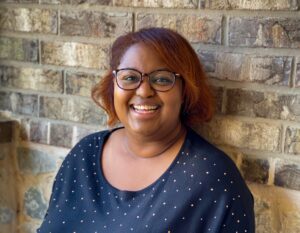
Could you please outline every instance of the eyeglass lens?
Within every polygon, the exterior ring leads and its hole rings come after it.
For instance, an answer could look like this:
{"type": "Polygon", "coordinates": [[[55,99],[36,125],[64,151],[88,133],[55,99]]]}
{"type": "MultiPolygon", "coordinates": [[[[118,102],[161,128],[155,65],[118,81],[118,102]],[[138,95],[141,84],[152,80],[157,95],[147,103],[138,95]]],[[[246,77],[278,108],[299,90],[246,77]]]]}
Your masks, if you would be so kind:
{"type": "MultiPolygon", "coordinates": [[[[166,91],[172,88],[174,84],[175,80],[175,74],[169,71],[165,71],[161,70],[162,71],[155,71],[148,74],[147,75],[149,78],[149,83],[153,89],[160,91],[166,91]]],[[[126,90],[132,90],[138,88],[142,80],[142,74],[137,71],[128,69],[129,70],[123,69],[125,70],[118,70],[117,73],[117,82],[119,87],[126,90]]]]}

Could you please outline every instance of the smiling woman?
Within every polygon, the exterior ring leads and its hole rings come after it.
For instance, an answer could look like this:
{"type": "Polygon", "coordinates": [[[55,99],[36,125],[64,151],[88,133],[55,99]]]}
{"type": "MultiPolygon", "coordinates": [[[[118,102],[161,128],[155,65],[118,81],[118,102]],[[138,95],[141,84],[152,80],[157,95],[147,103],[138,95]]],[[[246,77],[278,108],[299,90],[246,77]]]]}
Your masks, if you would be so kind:
{"type": "Polygon", "coordinates": [[[179,34],[168,29],[150,28],[127,34],[117,39],[112,47],[110,69],[100,83],[95,86],[92,92],[93,99],[108,113],[110,126],[120,123],[122,127],[95,133],[84,138],[74,147],[65,160],[56,178],[49,208],[39,232],[43,233],[56,232],[121,232],[190,233],[201,232],[224,233],[241,232],[254,233],[253,198],[234,163],[222,152],[197,135],[190,127],[208,120],[212,117],[213,101],[198,57],[187,41],[179,34]]]}
{"type": "MultiPolygon", "coordinates": [[[[120,88],[116,85],[114,85],[114,106],[117,117],[127,130],[128,133],[133,134],[133,138],[137,138],[141,139],[141,136],[153,137],[162,144],[169,144],[162,141],[167,140],[171,140],[178,132],[181,124],[180,117],[181,106],[183,101],[182,92],[182,80],[174,78],[174,84],[170,85],[171,89],[163,92],[153,88],[151,82],[146,80],[142,81],[138,87],[134,90],[125,90],[120,88]]],[[[146,45],[140,43],[130,46],[123,56],[118,67],[122,70],[126,68],[133,68],[141,71],[145,73],[152,73],[158,70],[167,69],[168,67],[158,54],[146,45]]],[[[146,150],[149,157],[152,154],[157,154],[157,151],[146,150]]],[[[153,146],[153,150],[157,150],[164,149],[159,147],[155,148],[153,146]]],[[[139,148],[136,152],[141,151],[139,148]]]]}

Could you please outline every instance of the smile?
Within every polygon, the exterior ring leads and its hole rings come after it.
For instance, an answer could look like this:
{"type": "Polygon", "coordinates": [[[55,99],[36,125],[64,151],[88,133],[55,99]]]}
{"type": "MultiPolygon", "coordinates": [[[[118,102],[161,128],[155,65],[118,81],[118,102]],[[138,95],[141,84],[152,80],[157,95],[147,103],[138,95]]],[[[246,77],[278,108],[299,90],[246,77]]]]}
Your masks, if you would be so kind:
{"type": "Polygon", "coordinates": [[[153,112],[159,108],[159,106],[155,105],[132,105],[132,107],[135,111],[140,112],[153,112]]]}

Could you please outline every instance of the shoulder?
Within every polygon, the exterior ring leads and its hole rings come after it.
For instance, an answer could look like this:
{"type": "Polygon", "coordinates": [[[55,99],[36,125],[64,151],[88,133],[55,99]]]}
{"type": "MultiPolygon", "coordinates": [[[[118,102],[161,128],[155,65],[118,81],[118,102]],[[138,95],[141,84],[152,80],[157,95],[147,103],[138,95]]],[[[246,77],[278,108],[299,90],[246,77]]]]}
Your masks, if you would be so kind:
{"type": "Polygon", "coordinates": [[[102,130],[104,131],[99,131],[85,136],[79,140],[77,144],[76,143],[75,147],[78,145],[83,145],[97,141],[100,141],[104,137],[110,133],[110,130],[102,130]]]}
{"type": "Polygon", "coordinates": [[[223,193],[228,196],[235,195],[238,193],[242,193],[247,196],[251,196],[250,192],[247,186],[236,165],[228,155],[204,139],[193,130],[189,129],[189,131],[187,135],[186,144],[183,149],[183,153],[188,153],[190,158],[189,160],[196,164],[193,169],[195,174],[197,174],[198,179],[200,179],[202,183],[209,187],[213,190],[223,193]]]}
{"type": "Polygon", "coordinates": [[[57,175],[64,178],[65,180],[72,179],[80,173],[75,173],[79,168],[84,169],[93,165],[99,156],[99,153],[102,147],[104,137],[109,134],[109,130],[104,130],[106,131],[101,131],[90,134],[82,138],[69,152],[64,159],[61,165],[57,175]]]}
{"type": "Polygon", "coordinates": [[[81,150],[84,148],[89,148],[89,147],[93,148],[96,146],[98,147],[102,142],[104,138],[108,135],[109,135],[110,131],[108,130],[102,130],[104,131],[99,131],[85,136],[78,141],[71,150],[70,153],[80,149],[81,150]]]}
{"type": "Polygon", "coordinates": [[[79,140],[69,152],[65,158],[63,164],[67,162],[69,163],[73,163],[78,162],[78,158],[84,157],[86,158],[91,156],[95,157],[97,153],[102,147],[103,142],[104,138],[108,135],[110,131],[109,130],[105,130],[103,131],[99,131],[88,135],[79,140]]]}
{"type": "Polygon", "coordinates": [[[224,168],[225,167],[236,169],[236,165],[235,164],[229,156],[221,150],[203,138],[193,130],[188,128],[188,132],[186,141],[186,145],[184,149],[185,150],[189,153],[194,155],[198,155],[203,158],[204,162],[206,160],[213,162],[213,164],[215,167],[217,162],[221,164],[224,168]]]}

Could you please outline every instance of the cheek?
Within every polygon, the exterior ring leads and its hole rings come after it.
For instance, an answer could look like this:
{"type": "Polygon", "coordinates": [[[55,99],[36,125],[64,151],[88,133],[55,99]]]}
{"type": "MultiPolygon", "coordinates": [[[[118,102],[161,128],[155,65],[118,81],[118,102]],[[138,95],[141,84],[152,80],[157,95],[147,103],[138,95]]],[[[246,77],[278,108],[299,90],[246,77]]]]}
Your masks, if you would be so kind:
{"type": "Polygon", "coordinates": [[[130,99],[130,93],[121,89],[115,84],[114,87],[114,104],[115,110],[118,116],[123,113],[124,110],[128,107],[128,103],[130,99]]]}
{"type": "Polygon", "coordinates": [[[116,113],[118,118],[120,119],[120,106],[122,105],[121,103],[122,97],[120,95],[120,91],[119,93],[118,87],[116,87],[115,83],[114,86],[114,99],[113,97],[115,111],[116,113]]]}
{"type": "MultiPolygon", "coordinates": [[[[169,95],[165,96],[164,98],[162,97],[164,103],[168,110],[168,113],[166,114],[170,114],[172,115],[176,113],[177,114],[179,115],[180,113],[181,107],[183,103],[183,97],[181,93],[181,91],[177,90],[179,91],[175,91],[169,95]],[[169,113],[172,112],[173,114],[169,113]]],[[[173,115],[175,116],[177,115],[173,115]]]]}

